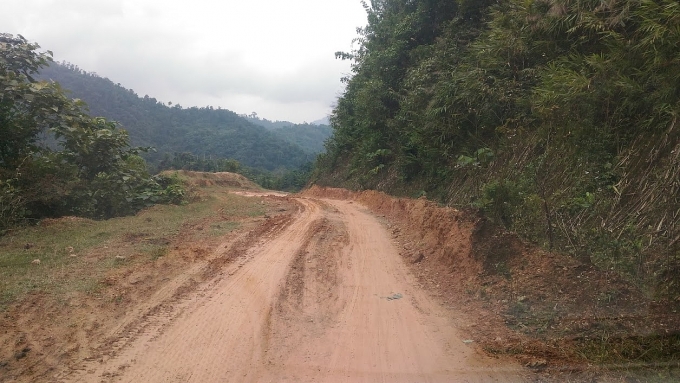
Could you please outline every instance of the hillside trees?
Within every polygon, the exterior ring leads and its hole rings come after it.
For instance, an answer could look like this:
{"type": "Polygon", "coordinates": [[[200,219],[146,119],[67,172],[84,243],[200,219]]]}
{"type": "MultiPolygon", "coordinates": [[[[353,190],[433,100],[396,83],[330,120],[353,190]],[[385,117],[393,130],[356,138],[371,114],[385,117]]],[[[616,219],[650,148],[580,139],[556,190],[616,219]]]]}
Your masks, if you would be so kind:
{"type": "Polygon", "coordinates": [[[403,141],[409,136],[404,130],[403,119],[398,115],[404,102],[402,92],[404,80],[410,68],[431,54],[429,46],[456,14],[458,6],[455,2],[433,1],[416,2],[406,1],[374,1],[364,4],[368,14],[368,25],[359,31],[360,35],[356,41],[361,45],[351,53],[337,52],[336,57],[353,60],[352,70],[354,75],[347,85],[345,96],[339,99],[332,120],[335,127],[334,137],[328,144],[329,154],[319,162],[330,169],[341,163],[347,163],[359,187],[370,186],[371,180],[390,162],[402,157],[401,153],[407,144],[403,141]]]}
{"type": "Polygon", "coordinates": [[[130,147],[127,133],[112,122],[101,118],[93,118],[83,112],[84,105],[81,101],[67,98],[58,84],[34,79],[36,72],[51,61],[51,52],[37,52],[39,46],[20,36],[0,34],[0,131],[2,138],[0,145],[0,230],[4,230],[26,217],[33,218],[71,214],[102,218],[131,213],[153,202],[176,201],[181,197],[181,188],[166,179],[151,179],[143,161],[138,155],[144,149],[130,147]],[[51,141],[59,150],[52,149],[46,144],[51,141]]]}
{"type": "MultiPolygon", "coordinates": [[[[149,96],[140,97],[133,91],[93,73],[86,72],[71,64],[53,63],[39,71],[39,78],[57,81],[72,95],[86,101],[90,112],[120,122],[127,130],[134,145],[153,146],[158,151],[146,153],[142,156],[155,166],[163,160],[165,154],[190,152],[194,155],[236,160],[243,165],[272,171],[284,169],[297,169],[313,159],[315,154],[304,150],[295,143],[288,142],[286,138],[253,123],[231,111],[225,109],[209,107],[196,107],[184,108],[177,104],[170,106],[149,96]]],[[[294,133],[307,133],[299,130],[294,133]]]]}
{"type": "Polygon", "coordinates": [[[497,2],[384,0],[367,3],[368,25],[360,31],[357,50],[338,56],[353,60],[353,74],[331,117],[335,134],[317,163],[316,178],[318,183],[359,188],[379,188],[399,194],[426,195],[448,204],[478,207],[494,220],[536,242],[571,253],[608,269],[612,267],[642,283],[676,268],[680,239],[679,160],[680,140],[676,123],[680,105],[680,5],[672,0],[591,1],[587,0],[506,0],[497,2]]]}

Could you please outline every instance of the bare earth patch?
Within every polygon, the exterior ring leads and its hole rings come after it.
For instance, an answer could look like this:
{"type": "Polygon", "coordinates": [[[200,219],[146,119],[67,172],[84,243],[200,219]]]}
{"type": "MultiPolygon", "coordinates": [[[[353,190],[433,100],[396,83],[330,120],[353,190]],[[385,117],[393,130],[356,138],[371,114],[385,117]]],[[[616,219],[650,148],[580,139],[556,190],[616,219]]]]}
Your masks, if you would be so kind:
{"type": "MultiPolygon", "coordinates": [[[[68,218],[43,222],[44,226],[1,239],[0,248],[8,253],[2,273],[24,287],[12,290],[0,316],[0,381],[90,382],[337,381],[360,382],[462,381],[475,382],[543,381],[630,381],[642,377],[628,364],[613,373],[605,352],[600,363],[607,371],[586,363],[611,343],[631,354],[656,347],[664,341],[648,336],[679,328],[672,305],[661,306],[618,277],[563,255],[547,253],[496,228],[474,214],[419,200],[396,199],[377,192],[353,193],[345,190],[313,188],[300,196],[289,196],[249,189],[228,189],[213,181],[231,182],[232,175],[183,175],[196,178],[194,202],[184,207],[156,207],[125,220],[104,223],[68,218]],[[39,265],[30,263],[37,256],[43,259],[39,265]],[[24,243],[29,233],[36,242],[24,243]]],[[[672,381],[676,370],[666,368],[656,381],[672,381]]]]}
{"type": "Polygon", "coordinates": [[[1,259],[11,262],[2,264],[9,287],[3,286],[3,293],[10,293],[0,315],[0,382],[53,381],[65,371],[79,368],[83,361],[98,360],[120,343],[120,336],[139,330],[138,325],[149,318],[164,312],[215,276],[225,264],[237,262],[245,250],[266,235],[283,227],[298,207],[285,198],[258,200],[230,195],[228,188],[196,188],[194,201],[186,206],[157,206],[131,217],[99,222],[70,217],[45,220],[37,227],[8,235],[0,240],[1,259]],[[40,264],[30,264],[34,258],[43,260],[40,264]],[[27,247],[24,238],[34,238],[27,247]]]}

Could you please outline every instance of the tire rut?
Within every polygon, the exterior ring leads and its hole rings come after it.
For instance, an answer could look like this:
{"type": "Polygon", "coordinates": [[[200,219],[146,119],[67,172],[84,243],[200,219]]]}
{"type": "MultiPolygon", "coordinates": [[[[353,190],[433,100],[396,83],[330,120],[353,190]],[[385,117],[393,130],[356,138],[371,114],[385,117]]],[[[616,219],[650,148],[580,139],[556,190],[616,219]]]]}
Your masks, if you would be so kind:
{"type": "Polygon", "coordinates": [[[342,275],[343,259],[342,254],[349,242],[347,228],[339,218],[325,208],[326,216],[313,222],[305,240],[293,259],[283,285],[272,310],[269,326],[268,358],[271,364],[281,363],[290,352],[299,345],[319,337],[330,327],[334,326],[345,303],[337,293],[342,275]]]}
{"type": "Polygon", "coordinates": [[[214,277],[211,282],[193,286],[165,312],[162,306],[125,332],[118,334],[121,347],[111,349],[110,357],[86,365],[79,375],[70,377],[64,381],[101,382],[253,382],[268,381],[291,382],[323,381],[374,382],[448,382],[452,381],[485,382],[523,381],[519,368],[515,365],[485,357],[466,344],[443,308],[434,303],[416,284],[386,231],[377,220],[362,207],[343,201],[295,198],[301,209],[289,220],[282,219],[237,241],[230,250],[236,261],[214,260],[203,271],[214,277]]]}
{"type": "Polygon", "coordinates": [[[220,280],[233,275],[254,258],[250,250],[258,244],[269,238],[275,237],[291,225],[297,215],[303,214],[305,207],[298,203],[298,211],[271,217],[255,228],[241,235],[233,241],[219,245],[206,261],[192,267],[184,274],[171,281],[144,304],[131,312],[93,354],[77,366],[72,366],[70,371],[64,372],[54,376],[59,382],[82,381],[115,381],[130,367],[130,361],[120,362],[120,355],[137,344],[147,344],[160,338],[168,328],[186,313],[196,309],[196,300],[207,298],[220,280]],[[117,368],[101,368],[108,364],[114,364],[117,368]],[[99,379],[93,379],[93,375],[99,375],[99,379]],[[199,279],[207,282],[199,283],[199,279]]]}

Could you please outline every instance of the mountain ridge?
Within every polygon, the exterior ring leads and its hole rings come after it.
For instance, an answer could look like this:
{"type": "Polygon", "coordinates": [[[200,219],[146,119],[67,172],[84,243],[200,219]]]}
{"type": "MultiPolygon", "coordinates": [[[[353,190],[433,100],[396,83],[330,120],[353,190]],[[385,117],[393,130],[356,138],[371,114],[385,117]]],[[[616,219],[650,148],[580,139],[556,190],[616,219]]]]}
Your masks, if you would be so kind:
{"type": "Polygon", "coordinates": [[[117,121],[128,131],[133,145],[154,147],[157,151],[144,156],[153,164],[158,163],[165,154],[188,152],[199,155],[236,160],[247,166],[268,170],[285,169],[296,169],[313,160],[316,153],[304,150],[299,146],[272,133],[263,127],[255,124],[227,109],[208,107],[183,108],[179,105],[170,106],[147,95],[139,96],[134,91],[97,74],[84,71],[73,64],[63,63],[54,63],[40,71],[38,78],[58,82],[72,97],[82,99],[86,103],[90,113],[117,121]]]}

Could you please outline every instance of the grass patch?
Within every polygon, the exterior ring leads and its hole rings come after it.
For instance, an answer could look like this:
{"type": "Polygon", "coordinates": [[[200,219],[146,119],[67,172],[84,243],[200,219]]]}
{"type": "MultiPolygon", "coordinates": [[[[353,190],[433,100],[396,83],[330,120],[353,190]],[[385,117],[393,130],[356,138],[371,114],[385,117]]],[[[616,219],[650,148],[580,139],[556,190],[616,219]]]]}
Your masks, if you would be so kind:
{"type": "Polygon", "coordinates": [[[167,247],[159,247],[150,251],[149,254],[152,260],[156,260],[162,257],[167,255],[169,250],[167,247]]]}
{"type": "Polygon", "coordinates": [[[618,336],[604,336],[593,338],[582,338],[577,341],[577,349],[580,356],[587,360],[605,367],[626,377],[626,381],[645,382],[667,382],[680,380],[680,333],[675,333],[665,334],[618,336]]]}
{"type": "Polygon", "coordinates": [[[238,222],[222,222],[218,223],[215,223],[210,226],[210,234],[213,236],[222,236],[234,230],[238,229],[242,225],[238,222]]]}
{"type": "Polygon", "coordinates": [[[16,230],[0,238],[0,310],[4,310],[10,305],[28,294],[39,293],[61,296],[70,292],[96,294],[102,287],[101,281],[110,269],[125,267],[134,267],[136,263],[153,261],[168,254],[170,245],[182,231],[204,221],[207,226],[199,235],[217,237],[239,228],[239,219],[265,215],[266,205],[259,199],[229,194],[225,188],[211,186],[195,190],[199,197],[184,205],[158,205],[142,211],[134,216],[116,218],[100,221],[70,217],[44,220],[38,225],[16,230]]]}
{"type": "Polygon", "coordinates": [[[630,363],[648,365],[659,365],[680,367],[680,333],[672,333],[670,334],[657,334],[641,336],[604,336],[596,338],[585,338],[578,341],[579,353],[587,360],[605,365],[609,364],[616,365],[630,363]]]}

